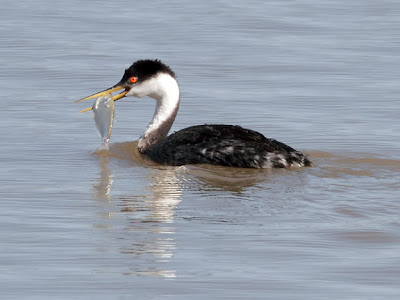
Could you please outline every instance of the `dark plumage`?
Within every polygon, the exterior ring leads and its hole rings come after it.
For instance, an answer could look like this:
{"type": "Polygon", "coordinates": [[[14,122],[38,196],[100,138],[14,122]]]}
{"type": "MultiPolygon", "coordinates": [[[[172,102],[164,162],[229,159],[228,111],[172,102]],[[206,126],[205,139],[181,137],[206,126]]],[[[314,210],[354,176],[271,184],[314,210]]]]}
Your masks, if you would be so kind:
{"type": "Polygon", "coordinates": [[[139,83],[147,80],[159,73],[164,73],[168,74],[174,78],[175,78],[175,74],[170,67],[166,65],[159,60],[151,60],[148,59],[144,60],[139,60],[133,63],[130,67],[126,69],[122,78],[119,84],[129,84],[129,78],[133,76],[137,77],[139,83]]]}
{"type": "Polygon", "coordinates": [[[310,166],[311,162],[300,152],[284,144],[273,139],[268,139],[258,132],[237,126],[229,125],[198,125],[183,129],[170,135],[168,137],[144,152],[147,155],[153,160],[161,164],[170,165],[201,164],[210,164],[239,167],[254,168],[272,167],[281,168],[292,166],[310,166]]]}

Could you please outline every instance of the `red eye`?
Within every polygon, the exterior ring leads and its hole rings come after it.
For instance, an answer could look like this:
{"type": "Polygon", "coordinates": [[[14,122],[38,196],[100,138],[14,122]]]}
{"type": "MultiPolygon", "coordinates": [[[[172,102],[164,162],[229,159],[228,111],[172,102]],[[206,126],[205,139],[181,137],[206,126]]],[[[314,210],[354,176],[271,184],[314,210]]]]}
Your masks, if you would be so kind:
{"type": "Polygon", "coordinates": [[[138,80],[138,78],[133,76],[134,77],[130,77],[129,81],[132,83],[136,83],[138,80]]]}

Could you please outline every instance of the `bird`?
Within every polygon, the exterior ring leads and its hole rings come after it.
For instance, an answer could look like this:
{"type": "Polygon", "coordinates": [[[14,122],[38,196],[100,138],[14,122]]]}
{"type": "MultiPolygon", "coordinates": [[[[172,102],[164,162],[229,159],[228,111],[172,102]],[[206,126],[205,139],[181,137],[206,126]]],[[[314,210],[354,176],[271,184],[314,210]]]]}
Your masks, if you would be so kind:
{"type": "MultiPolygon", "coordinates": [[[[79,100],[78,102],[110,94],[117,91],[124,90],[111,97],[114,101],[130,96],[141,98],[147,96],[156,100],[156,106],[154,116],[139,139],[137,145],[139,152],[156,162],[163,165],[178,166],[192,164],[206,164],[246,168],[283,168],[312,166],[312,162],[302,153],[283,143],[271,138],[267,138],[259,132],[236,125],[211,124],[195,125],[175,132],[167,136],[178,113],[180,101],[180,89],[174,71],[167,65],[157,59],[142,59],[133,63],[130,67],[126,69],[120,81],[112,87],[79,100]]],[[[89,108],[82,111],[91,110],[89,108]]]]}

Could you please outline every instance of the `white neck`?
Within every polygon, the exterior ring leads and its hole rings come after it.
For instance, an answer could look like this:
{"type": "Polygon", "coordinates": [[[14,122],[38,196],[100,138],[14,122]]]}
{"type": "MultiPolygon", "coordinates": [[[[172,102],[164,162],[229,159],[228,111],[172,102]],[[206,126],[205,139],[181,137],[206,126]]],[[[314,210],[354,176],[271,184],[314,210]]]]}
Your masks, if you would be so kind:
{"type": "Polygon", "coordinates": [[[179,88],[176,80],[168,74],[162,73],[136,86],[130,90],[127,96],[132,95],[137,97],[148,96],[156,100],[157,104],[153,118],[140,138],[138,144],[139,152],[145,152],[150,147],[156,144],[165,138],[166,138],[176,116],[179,106],[180,95],[179,88]]]}

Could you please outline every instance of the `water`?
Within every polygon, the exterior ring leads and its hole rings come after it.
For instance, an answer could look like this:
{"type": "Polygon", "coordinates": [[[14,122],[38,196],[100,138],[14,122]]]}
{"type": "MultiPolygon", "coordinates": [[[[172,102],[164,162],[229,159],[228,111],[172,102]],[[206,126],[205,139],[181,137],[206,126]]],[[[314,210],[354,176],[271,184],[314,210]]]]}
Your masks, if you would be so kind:
{"type": "Polygon", "coordinates": [[[0,159],[0,236],[0,293],[2,299],[356,299],[400,299],[400,220],[399,216],[400,182],[399,63],[400,4],[396,1],[268,1],[264,3],[229,1],[187,3],[173,2],[90,1],[5,1],[0,12],[0,85],[3,95],[0,159]],[[76,112],[86,107],[73,101],[113,85],[122,77],[123,69],[139,58],[161,58],[177,73],[182,93],[182,105],[172,131],[195,124],[216,123],[237,124],[257,130],[307,153],[316,166],[297,170],[244,170],[205,166],[161,167],[142,159],[135,150],[135,142],[153,114],[155,102],[150,99],[125,99],[118,102],[110,152],[96,152],[99,142],[91,113],[81,114],[76,112]]]}

